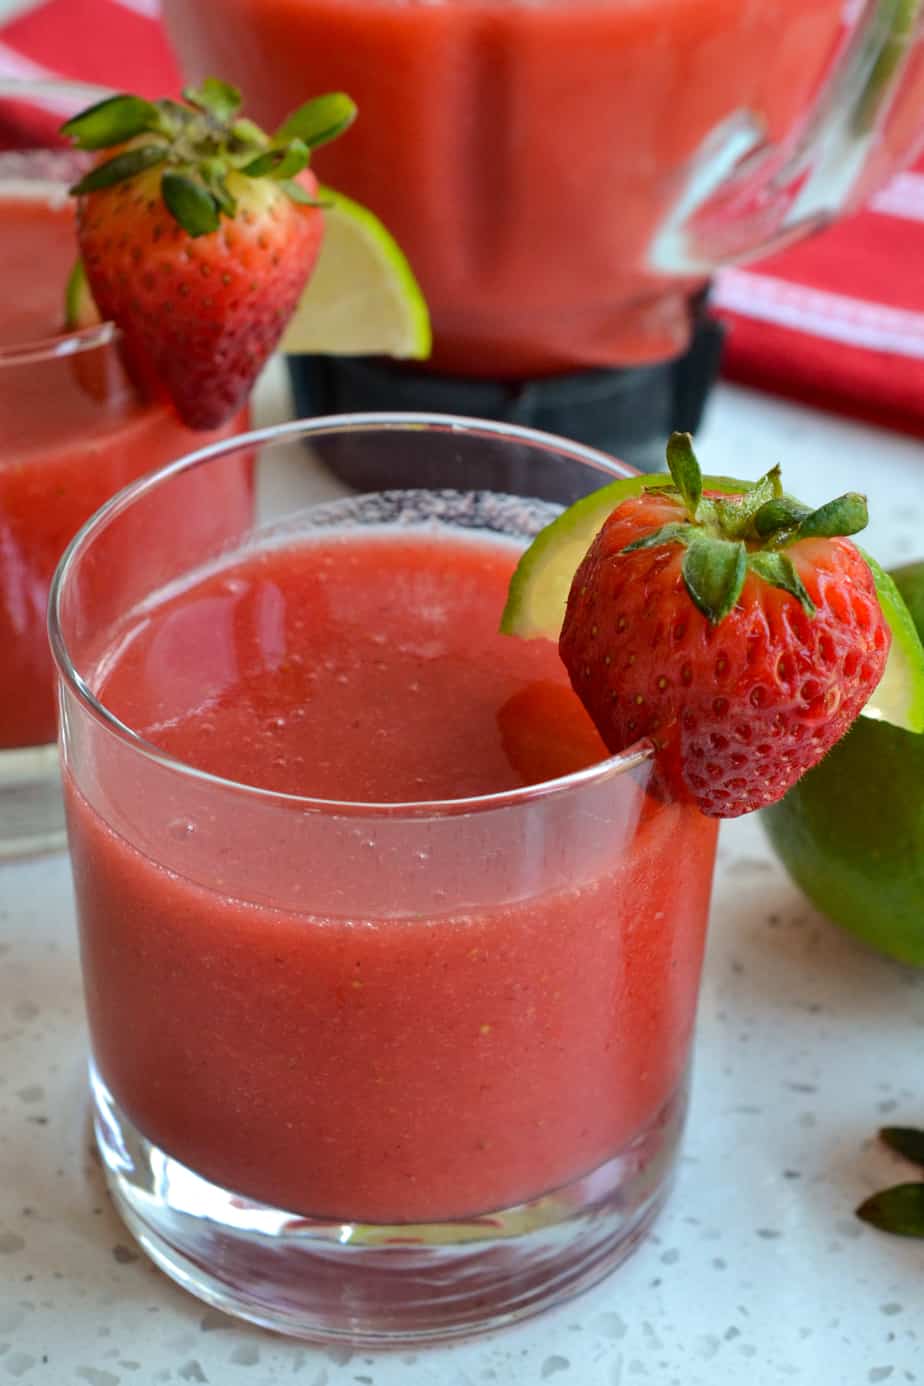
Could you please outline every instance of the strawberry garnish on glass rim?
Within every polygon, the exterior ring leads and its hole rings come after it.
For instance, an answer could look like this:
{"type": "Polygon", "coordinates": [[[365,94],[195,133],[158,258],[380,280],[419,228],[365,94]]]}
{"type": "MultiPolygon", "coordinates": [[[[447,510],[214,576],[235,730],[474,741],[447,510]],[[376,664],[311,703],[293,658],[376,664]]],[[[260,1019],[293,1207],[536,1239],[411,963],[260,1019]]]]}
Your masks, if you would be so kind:
{"type": "Polygon", "coordinates": [[[312,149],[336,137],[351,125],[357,110],[348,96],[334,92],[309,101],[287,118],[271,137],[240,113],[240,92],[211,77],[184,92],[184,100],[147,101],[125,93],[106,99],[66,122],[61,131],[83,150],[109,152],[70,190],[78,197],[78,242],[90,292],[101,315],[117,323],[129,355],[145,378],[151,375],[166,389],[185,424],[194,429],[216,429],[243,406],[258,372],[275,347],[295,309],[319,253],[323,228],[316,181],[307,166],[312,149]]]}
{"type": "Polygon", "coordinates": [[[611,753],[619,753],[645,737],[655,744],[661,766],[676,790],[712,816],[733,817],[775,801],[846,732],[879,684],[888,659],[893,636],[882,605],[889,609],[903,667],[917,687],[924,655],[908,648],[903,607],[884,574],[847,538],[867,525],[866,499],[852,492],[814,510],[783,494],[778,467],[754,484],[721,478],[704,484],[689,435],[674,434],[668,446],[669,477],[628,478],[576,503],[533,541],[513,578],[502,628],[513,635],[555,637],[572,683],[611,753]]]}

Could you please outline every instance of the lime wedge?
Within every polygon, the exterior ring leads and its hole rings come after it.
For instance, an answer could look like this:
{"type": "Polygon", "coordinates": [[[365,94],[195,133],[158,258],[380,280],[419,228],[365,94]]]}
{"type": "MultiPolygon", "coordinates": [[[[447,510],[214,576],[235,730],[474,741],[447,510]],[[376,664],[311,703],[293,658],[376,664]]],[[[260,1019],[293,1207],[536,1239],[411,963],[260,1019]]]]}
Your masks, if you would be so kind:
{"type": "Polygon", "coordinates": [[[77,331],[97,325],[101,320],[100,315],[91,293],[82,262],[78,260],[74,265],[67,282],[65,298],[65,318],[66,326],[69,331],[77,331]]]}
{"type": "Polygon", "coordinates": [[[426,358],[432,342],[427,304],[405,256],[383,224],[366,208],[328,187],[320,187],[317,196],[326,204],[324,237],[318,262],[280,345],[282,352],[337,355],[381,354],[399,358],[426,358]]]}
{"type": "Polygon", "coordinates": [[[924,733],[924,648],[911,614],[894,581],[867,552],[864,556],[872,572],[880,604],[892,633],[892,644],[883,677],[863,710],[862,715],[889,723],[909,732],[924,733]]]}
{"type": "MultiPolygon", "coordinates": [[[[669,473],[623,477],[577,501],[540,532],[522,555],[511,579],[500,628],[503,633],[526,639],[543,638],[558,641],[573,576],[606,518],[623,501],[646,490],[674,486],[669,473]]],[[[750,484],[719,477],[703,477],[703,489],[727,494],[749,489],[750,484]]]]}

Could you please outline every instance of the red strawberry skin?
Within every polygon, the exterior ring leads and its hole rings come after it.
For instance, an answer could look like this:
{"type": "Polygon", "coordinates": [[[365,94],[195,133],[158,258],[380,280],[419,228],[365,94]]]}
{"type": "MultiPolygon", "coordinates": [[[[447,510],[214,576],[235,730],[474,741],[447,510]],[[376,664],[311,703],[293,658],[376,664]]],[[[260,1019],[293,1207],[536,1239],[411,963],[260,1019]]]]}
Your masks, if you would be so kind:
{"type": "Polygon", "coordinates": [[[681,576],[683,548],[675,543],[624,553],[624,547],[667,523],[685,521],[685,510],[679,499],[650,492],[622,503],[606,521],[574,577],[560,640],[560,653],[574,687],[611,752],[622,751],[643,736],[655,739],[684,790],[707,816],[733,817],[774,802],[846,732],[882,676],[891,639],[867,564],[848,538],[802,539],[786,550],[818,610],[810,617],[795,597],[749,572],[735,608],[715,625],[692,602],[681,576]]]}
{"type": "MultiPolygon", "coordinates": [[[[78,239],[91,291],[102,316],[119,324],[130,357],[147,380],[152,374],[166,390],[187,427],[206,430],[219,426],[244,405],[259,371],[276,346],[315,264],[322,240],[323,221],[320,209],[293,201],[270,179],[250,179],[232,172],[227,181],[238,205],[233,217],[223,218],[218,230],[193,239],[169,214],[159,194],[160,170],[155,168],[105,189],[83,194],[78,200],[78,239]]],[[[307,169],[296,179],[309,194],[316,192],[317,182],[307,169]]]]}

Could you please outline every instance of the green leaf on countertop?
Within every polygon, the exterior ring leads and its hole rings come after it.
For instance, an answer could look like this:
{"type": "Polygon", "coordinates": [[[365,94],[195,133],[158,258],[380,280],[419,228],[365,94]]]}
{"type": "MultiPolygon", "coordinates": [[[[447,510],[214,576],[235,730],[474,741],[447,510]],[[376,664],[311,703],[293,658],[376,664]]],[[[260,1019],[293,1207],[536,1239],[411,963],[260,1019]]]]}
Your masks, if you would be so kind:
{"type": "Polygon", "coordinates": [[[882,1231],[901,1236],[913,1238],[924,1238],[924,1182],[896,1185],[873,1195],[862,1203],[855,1211],[858,1218],[882,1231]]]}
{"type": "Polygon", "coordinates": [[[910,1161],[924,1167],[924,1130],[905,1127],[885,1127],[880,1130],[879,1137],[890,1149],[910,1161]]]}

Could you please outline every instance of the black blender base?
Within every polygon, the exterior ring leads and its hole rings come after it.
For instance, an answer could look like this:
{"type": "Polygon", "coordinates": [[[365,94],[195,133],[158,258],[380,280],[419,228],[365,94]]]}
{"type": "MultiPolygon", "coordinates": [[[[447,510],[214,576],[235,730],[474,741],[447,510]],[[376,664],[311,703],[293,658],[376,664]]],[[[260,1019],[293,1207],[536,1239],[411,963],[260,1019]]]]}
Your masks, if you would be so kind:
{"type": "MultiPolygon", "coordinates": [[[[720,363],[723,333],[720,323],[701,316],[688,353],[673,361],[620,369],[599,369],[519,381],[499,381],[443,376],[380,358],[290,357],[288,361],[297,413],[300,417],[378,411],[447,413],[528,426],[596,447],[643,471],[664,470],[665,441],[673,430],[696,432],[720,363]]],[[[495,480],[497,490],[563,500],[560,476],[548,487],[543,484],[532,453],[527,480],[525,456],[521,475],[515,455],[495,480]]],[[[361,468],[345,441],[325,462],[344,481],[363,490],[377,488],[368,462],[361,468]]],[[[433,479],[421,476],[418,466],[406,484],[429,485],[433,479]]],[[[404,485],[390,457],[389,470],[392,484],[404,485]]]]}

